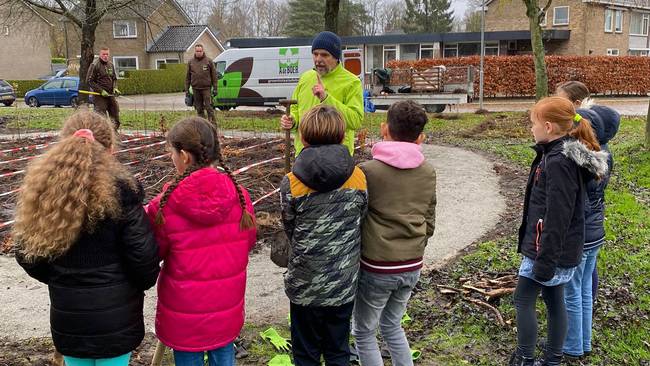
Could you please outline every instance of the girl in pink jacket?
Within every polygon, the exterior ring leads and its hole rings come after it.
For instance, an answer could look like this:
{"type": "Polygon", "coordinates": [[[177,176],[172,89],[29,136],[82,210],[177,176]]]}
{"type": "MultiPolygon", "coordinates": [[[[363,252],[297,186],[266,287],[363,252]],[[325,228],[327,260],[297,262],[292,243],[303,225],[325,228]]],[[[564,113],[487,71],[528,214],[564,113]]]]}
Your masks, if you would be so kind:
{"type": "Polygon", "coordinates": [[[208,351],[209,365],[234,365],[234,353],[233,342],[243,326],[245,314],[244,307],[248,254],[255,242],[256,233],[252,205],[247,192],[239,186],[223,163],[216,128],[203,118],[194,117],[180,121],[168,132],[167,140],[174,165],[178,173],[174,181],[164,187],[162,193],[152,200],[146,208],[147,213],[155,225],[156,236],[159,242],[160,256],[164,262],[158,281],[158,298],[156,320],[156,334],[162,343],[173,349],[176,366],[203,365],[204,352],[208,351]],[[225,169],[223,174],[211,165],[217,161],[225,169]]]}

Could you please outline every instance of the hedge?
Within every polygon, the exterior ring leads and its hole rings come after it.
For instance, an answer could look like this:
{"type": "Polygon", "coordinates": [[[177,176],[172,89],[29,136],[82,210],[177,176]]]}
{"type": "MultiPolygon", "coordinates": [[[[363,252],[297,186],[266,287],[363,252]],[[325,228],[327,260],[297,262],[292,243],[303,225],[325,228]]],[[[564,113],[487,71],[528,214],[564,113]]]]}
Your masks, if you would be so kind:
{"type": "Polygon", "coordinates": [[[17,97],[23,97],[29,91],[37,88],[43,84],[47,80],[4,80],[13,86],[17,97]]]}
{"type": "MultiPolygon", "coordinates": [[[[630,95],[647,95],[650,91],[650,58],[634,56],[545,56],[549,79],[549,91],[553,91],[556,85],[564,81],[573,80],[580,81],[586,84],[590,91],[595,94],[630,95]]],[[[532,55],[525,56],[491,56],[485,58],[484,71],[484,95],[489,96],[535,96],[535,81],[534,64],[532,55]]],[[[414,68],[419,70],[423,70],[436,65],[455,66],[474,66],[478,69],[480,61],[480,56],[469,56],[471,57],[427,59],[411,61],[390,61],[387,66],[396,69],[414,68]]],[[[475,95],[478,94],[479,73],[475,72],[475,95]]]]}
{"type": "Polygon", "coordinates": [[[118,80],[118,87],[122,93],[126,95],[141,94],[153,94],[164,93],[183,92],[187,67],[185,64],[165,64],[160,70],[135,70],[126,72],[125,78],[118,80]]]}
{"type": "Polygon", "coordinates": [[[51,59],[51,63],[56,64],[65,64],[67,63],[67,59],[63,57],[52,57],[51,59]]]}

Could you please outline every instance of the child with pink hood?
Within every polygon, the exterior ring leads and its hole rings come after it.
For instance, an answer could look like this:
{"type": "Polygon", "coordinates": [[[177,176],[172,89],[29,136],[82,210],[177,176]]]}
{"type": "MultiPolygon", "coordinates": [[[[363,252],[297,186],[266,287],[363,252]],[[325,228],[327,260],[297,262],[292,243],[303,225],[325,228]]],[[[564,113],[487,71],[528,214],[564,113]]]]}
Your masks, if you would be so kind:
{"type": "Polygon", "coordinates": [[[434,230],[436,197],[436,177],[434,168],[425,160],[420,145],[425,137],[422,131],[428,119],[423,107],[411,101],[394,103],[388,110],[387,123],[381,123],[381,133],[384,141],[376,144],[372,150],[373,159],[360,165],[367,178],[368,194],[368,214],[363,223],[359,280],[353,316],[353,331],[361,364],[365,366],[379,366],[383,364],[376,337],[378,326],[389,349],[393,366],[413,365],[410,348],[400,322],[405,312],[412,291],[418,281],[425,247],[434,230]]]}

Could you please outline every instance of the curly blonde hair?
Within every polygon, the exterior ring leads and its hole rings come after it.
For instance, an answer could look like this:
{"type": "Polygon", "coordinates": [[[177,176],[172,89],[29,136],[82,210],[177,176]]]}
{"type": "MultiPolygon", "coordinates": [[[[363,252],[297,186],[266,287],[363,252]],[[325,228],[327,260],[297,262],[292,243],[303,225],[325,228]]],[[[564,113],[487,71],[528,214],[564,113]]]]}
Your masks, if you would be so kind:
{"type": "Polygon", "coordinates": [[[60,133],[60,141],[41,157],[31,163],[27,170],[18,199],[13,234],[17,248],[27,260],[47,259],[51,260],[67,252],[78,238],[82,229],[92,232],[96,224],[103,219],[119,217],[121,211],[117,189],[117,180],[124,180],[134,189],[136,183],[132,175],[116,159],[111,153],[116,141],[116,135],[110,121],[97,113],[80,110],[67,119],[60,133]],[[73,135],[79,129],[87,129],[92,131],[95,141],[73,135]]]}

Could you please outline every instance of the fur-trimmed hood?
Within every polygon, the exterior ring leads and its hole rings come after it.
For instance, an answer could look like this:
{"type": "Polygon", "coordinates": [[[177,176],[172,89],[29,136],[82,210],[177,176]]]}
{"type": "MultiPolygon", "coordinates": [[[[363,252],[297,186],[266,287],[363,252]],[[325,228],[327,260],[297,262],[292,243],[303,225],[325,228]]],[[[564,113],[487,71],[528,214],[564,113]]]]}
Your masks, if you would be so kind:
{"type": "Polygon", "coordinates": [[[609,168],[608,165],[608,159],[609,153],[605,151],[595,151],[591,150],[585,145],[579,141],[574,139],[568,139],[563,142],[563,146],[562,153],[568,158],[572,160],[581,167],[600,179],[606,176],[609,168]]]}

